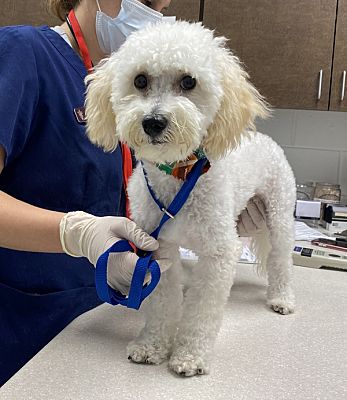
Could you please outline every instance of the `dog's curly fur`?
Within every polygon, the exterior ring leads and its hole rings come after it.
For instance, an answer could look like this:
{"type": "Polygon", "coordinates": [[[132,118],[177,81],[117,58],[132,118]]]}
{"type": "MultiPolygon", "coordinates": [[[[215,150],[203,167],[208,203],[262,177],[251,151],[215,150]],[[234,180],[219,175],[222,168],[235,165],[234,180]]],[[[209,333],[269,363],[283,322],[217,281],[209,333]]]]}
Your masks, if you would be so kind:
{"type": "MultiPolygon", "coordinates": [[[[189,198],[177,217],[163,228],[160,238],[164,247],[168,249],[174,264],[170,270],[164,273],[157,289],[143,305],[146,316],[146,325],[137,339],[128,345],[128,355],[133,361],[157,364],[169,357],[169,367],[179,374],[190,376],[208,372],[208,360],[222,320],[223,309],[232,285],[235,266],[239,259],[242,246],[236,230],[237,217],[253,195],[258,194],[265,202],[267,229],[262,238],[255,237],[255,242],[262,243],[265,235],[270,245],[267,254],[261,249],[268,276],[267,304],[276,312],[287,314],[294,311],[294,296],[292,288],[292,252],[294,241],[293,211],[295,199],[295,182],[293,174],[281,148],[268,137],[247,129],[254,128],[254,118],[267,116],[267,106],[257,91],[247,80],[248,76],[237,59],[225,46],[226,38],[214,37],[212,32],[199,24],[180,21],[173,24],[156,24],[131,35],[121,49],[100,65],[87,80],[88,84],[86,108],[88,123],[88,134],[91,140],[108,151],[115,149],[119,140],[133,147],[137,158],[142,160],[152,188],[165,207],[170,203],[183,182],[162,172],[155,166],[155,162],[170,162],[186,159],[197,147],[202,147],[211,163],[211,169],[200,178],[189,198]],[[183,298],[179,246],[191,249],[200,257],[190,285],[183,298]],[[142,125],[145,116],[164,115],[169,124],[156,141],[144,132],[142,125]],[[181,89],[180,82],[186,74],[196,79],[196,87],[191,90],[181,89]],[[134,78],[139,74],[147,76],[148,86],[140,91],[134,85],[134,78]]],[[[154,230],[163,216],[147,189],[141,164],[132,175],[128,188],[132,217],[136,223],[148,232],[154,230]]]]}

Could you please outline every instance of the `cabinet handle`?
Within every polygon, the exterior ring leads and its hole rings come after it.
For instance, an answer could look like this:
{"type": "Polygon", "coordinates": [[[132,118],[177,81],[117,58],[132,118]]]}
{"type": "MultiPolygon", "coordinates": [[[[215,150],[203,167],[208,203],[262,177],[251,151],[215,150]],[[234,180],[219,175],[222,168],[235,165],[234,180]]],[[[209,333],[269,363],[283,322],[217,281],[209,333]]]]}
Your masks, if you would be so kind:
{"type": "Polygon", "coordinates": [[[320,100],[321,99],[322,89],[323,74],[323,70],[321,69],[319,72],[319,80],[318,93],[317,100],[320,100]]]}
{"type": "Polygon", "coordinates": [[[342,86],[341,97],[341,101],[345,100],[344,99],[345,93],[346,77],[346,70],[343,71],[342,82],[342,86]]]}

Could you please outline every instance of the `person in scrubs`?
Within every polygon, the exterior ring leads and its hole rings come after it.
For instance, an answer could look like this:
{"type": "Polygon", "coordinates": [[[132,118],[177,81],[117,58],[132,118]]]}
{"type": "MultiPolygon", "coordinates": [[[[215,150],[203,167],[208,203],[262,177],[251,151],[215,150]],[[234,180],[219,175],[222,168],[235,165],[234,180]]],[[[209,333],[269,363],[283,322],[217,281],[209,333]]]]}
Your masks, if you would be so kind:
{"type": "MultiPolygon", "coordinates": [[[[121,145],[113,153],[105,153],[90,142],[86,136],[84,111],[85,77],[99,61],[118,49],[130,33],[162,18],[161,10],[169,6],[171,0],[138,1],[134,0],[47,0],[48,6],[63,22],[61,26],[51,27],[12,26],[0,28],[0,386],[5,382],[77,316],[101,304],[95,291],[94,270],[98,257],[114,243],[122,239],[130,240],[139,248],[151,251],[158,250],[159,243],[126,217],[126,199],[124,187],[125,162],[129,163],[129,156],[121,145]]],[[[127,293],[137,259],[135,253],[119,253],[111,256],[108,265],[108,280],[110,285],[123,293],[127,293]]],[[[259,199],[254,199],[240,217],[239,230],[242,235],[261,229],[263,222],[263,205],[259,199]]],[[[167,260],[158,259],[161,268],[167,260]]]]}

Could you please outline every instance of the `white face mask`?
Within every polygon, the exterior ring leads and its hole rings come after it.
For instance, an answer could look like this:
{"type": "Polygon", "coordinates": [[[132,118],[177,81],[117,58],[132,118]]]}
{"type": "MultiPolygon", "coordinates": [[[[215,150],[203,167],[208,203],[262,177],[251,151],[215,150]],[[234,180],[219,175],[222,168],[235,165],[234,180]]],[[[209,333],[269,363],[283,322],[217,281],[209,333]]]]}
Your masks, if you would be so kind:
{"type": "Polygon", "coordinates": [[[112,18],[101,11],[99,1],[96,0],[99,9],[96,16],[96,28],[97,38],[101,49],[107,54],[117,51],[131,33],[140,29],[151,23],[162,22],[165,18],[173,22],[175,17],[162,17],[164,15],[146,6],[137,0],[122,0],[120,12],[116,18],[112,18]]]}

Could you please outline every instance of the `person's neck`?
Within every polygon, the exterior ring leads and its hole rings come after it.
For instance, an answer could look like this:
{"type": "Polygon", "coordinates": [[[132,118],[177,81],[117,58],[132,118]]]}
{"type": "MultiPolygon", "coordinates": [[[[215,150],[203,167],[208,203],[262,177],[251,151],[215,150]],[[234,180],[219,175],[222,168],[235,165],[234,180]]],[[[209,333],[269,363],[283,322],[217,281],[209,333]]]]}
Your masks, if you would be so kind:
{"type": "MultiPolygon", "coordinates": [[[[84,12],[84,10],[79,7],[75,10],[75,14],[81,28],[83,35],[85,41],[91,58],[94,65],[98,65],[99,61],[107,56],[100,48],[97,38],[95,28],[95,14],[92,12],[84,12]]],[[[66,22],[61,25],[67,35],[74,50],[81,56],[80,50],[66,22]]]]}

